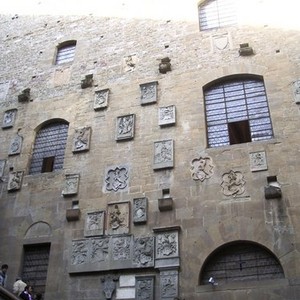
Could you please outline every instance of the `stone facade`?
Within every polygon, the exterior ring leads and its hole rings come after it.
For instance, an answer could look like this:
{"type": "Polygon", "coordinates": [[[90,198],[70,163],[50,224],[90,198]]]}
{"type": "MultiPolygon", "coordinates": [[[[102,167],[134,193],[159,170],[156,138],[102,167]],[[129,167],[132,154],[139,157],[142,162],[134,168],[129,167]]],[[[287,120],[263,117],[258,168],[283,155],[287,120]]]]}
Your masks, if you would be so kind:
{"type": "MultiPolygon", "coordinates": [[[[190,299],[247,299],[251,300],[300,299],[300,254],[299,188],[300,165],[299,161],[300,121],[299,117],[300,31],[293,28],[269,23],[269,13],[264,22],[252,25],[257,15],[240,17],[238,25],[199,32],[197,1],[182,1],[181,14],[193,11],[190,19],[168,17],[167,9],[164,17],[143,19],[88,16],[0,15],[0,115],[2,121],[0,151],[0,192],[2,217],[0,223],[0,261],[9,264],[7,288],[11,289],[15,277],[23,272],[23,253],[29,246],[51,244],[44,299],[86,300],[105,299],[190,299]],[[265,85],[274,134],[274,138],[264,141],[243,143],[216,148],[207,148],[203,87],[217,79],[240,74],[261,75],[265,85]],[[200,284],[202,269],[210,255],[221,246],[242,241],[255,243],[275,255],[282,266],[285,278],[270,280],[234,282],[216,285],[200,284]],[[63,169],[31,175],[29,171],[36,134],[43,125],[61,119],[69,124],[63,169]],[[77,40],[74,61],[55,66],[56,48],[61,42],[77,40]],[[164,189],[172,203],[167,210],[159,209],[159,201],[164,189]],[[252,55],[240,55],[240,45],[248,43],[254,51],[252,55]],[[76,218],[66,218],[66,213],[72,211],[72,204],[76,203],[76,218]],[[88,74],[92,80],[82,88],[82,81],[88,74]],[[168,71],[162,71],[161,65],[168,58],[168,71]]],[[[272,15],[273,1],[254,1],[253,6],[260,5],[272,15]]]]}

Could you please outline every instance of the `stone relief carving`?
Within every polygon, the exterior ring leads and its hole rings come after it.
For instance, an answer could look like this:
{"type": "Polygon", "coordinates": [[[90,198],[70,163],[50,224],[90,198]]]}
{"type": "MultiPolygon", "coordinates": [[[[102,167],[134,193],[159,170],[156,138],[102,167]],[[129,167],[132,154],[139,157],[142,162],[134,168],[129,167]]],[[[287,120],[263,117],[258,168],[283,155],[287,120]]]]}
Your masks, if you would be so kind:
{"type": "Polygon", "coordinates": [[[137,61],[137,56],[135,55],[131,55],[124,57],[123,62],[123,68],[124,72],[131,72],[135,70],[137,61]]]}
{"type": "Polygon", "coordinates": [[[95,92],[94,106],[94,110],[99,110],[103,108],[106,108],[108,105],[109,89],[103,89],[105,90],[100,90],[95,92]]]}
{"type": "Polygon", "coordinates": [[[131,237],[129,236],[119,236],[117,237],[113,237],[112,240],[112,250],[113,260],[129,260],[131,256],[131,237]]]}
{"type": "Polygon", "coordinates": [[[191,170],[191,175],[193,180],[199,180],[202,182],[206,179],[210,178],[212,176],[213,172],[214,164],[213,166],[212,159],[209,157],[201,157],[200,155],[199,159],[197,158],[192,160],[191,165],[190,172],[191,170]]]}
{"type": "Polygon", "coordinates": [[[19,135],[19,133],[18,132],[16,136],[15,136],[11,142],[8,155],[15,155],[20,154],[22,146],[23,141],[23,137],[19,135]]]}
{"type": "Polygon", "coordinates": [[[140,85],[141,95],[141,105],[153,103],[157,102],[157,87],[158,83],[156,80],[155,82],[151,82],[143,84],[140,85]]]}
{"type": "Polygon", "coordinates": [[[174,150],[174,144],[173,140],[166,140],[162,141],[159,141],[154,143],[154,162],[153,169],[172,168],[174,165],[174,160],[173,156],[174,150]]]}
{"type": "Polygon", "coordinates": [[[66,176],[64,190],[63,188],[62,194],[65,196],[74,195],[78,193],[79,182],[79,178],[80,178],[79,174],[67,174],[66,176]]]}
{"type": "Polygon", "coordinates": [[[16,191],[20,189],[21,187],[23,176],[24,172],[22,171],[18,171],[16,172],[12,172],[9,174],[8,185],[8,191],[16,191]]]}
{"type": "Polygon", "coordinates": [[[84,232],[85,236],[90,236],[103,235],[104,233],[104,228],[105,212],[103,211],[95,211],[93,212],[88,212],[86,215],[85,225],[85,229],[84,232]]]}
{"type": "Polygon", "coordinates": [[[10,83],[8,82],[0,82],[0,101],[6,100],[5,99],[7,95],[7,91],[8,93],[10,83]]]}
{"type": "Polygon", "coordinates": [[[176,110],[175,105],[169,105],[171,106],[161,107],[159,109],[159,125],[162,126],[167,125],[171,125],[176,123],[176,110]]]}
{"type": "Polygon", "coordinates": [[[82,127],[84,128],[75,129],[75,132],[73,140],[73,150],[72,148],[73,153],[75,153],[89,150],[90,144],[91,131],[91,127],[82,127]]]}
{"type": "Polygon", "coordinates": [[[116,289],[116,281],[120,280],[118,276],[111,276],[109,275],[101,278],[102,283],[102,287],[104,295],[105,295],[105,299],[112,299],[114,293],[116,289]]]}
{"type": "Polygon", "coordinates": [[[6,163],[6,160],[5,159],[1,159],[0,162],[0,178],[2,178],[3,177],[6,163]]]}
{"type": "Polygon", "coordinates": [[[116,127],[116,139],[117,141],[120,140],[132,139],[134,137],[135,121],[135,116],[134,114],[131,114],[127,115],[121,116],[117,118],[116,127]]]}
{"type": "Polygon", "coordinates": [[[160,285],[161,299],[173,299],[178,296],[178,273],[175,269],[174,271],[162,271],[160,274],[160,285]]]}
{"type": "Polygon", "coordinates": [[[116,167],[113,167],[108,169],[105,177],[105,185],[106,191],[112,191],[116,192],[120,190],[125,190],[128,186],[128,178],[129,180],[128,173],[128,168],[124,166],[120,166],[116,167]]]}
{"type": "Polygon", "coordinates": [[[147,222],[147,205],[148,199],[146,198],[135,198],[137,199],[133,199],[133,222],[136,224],[143,224],[147,222]]]}
{"type": "Polygon", "coordinates": [[[17,111],[17,109],[13,109],[5,111],[2,124],[2,128],[9,128],[13,127],[13,126],[15,122],[17,111]]]}
{"type": "Polygon", "coordinates": [[[137,266],[138,267],[147,267],[154,266],[154,237],[145,237],[141,238],[136,238],[134,239],[133,252],[133,264],[137,266]]]}
{"type": "Polygon", "coordinates": [[[300,79],[299,79],[293,82],[293,90],[295,103],[298,104],[300,103],[300,79]]]}
{"type": "Polygon", "coordinates": [[[78,265],[87,263],[89,259],[89,241],[87,240],[77,240],[72,242],[72,246],[71,263],[73,265],[78,265]]]}
{"type": "Polygon", "coordinates": [[[143,277],[136,277],[136,299],[139,300],[154,300],[154,277],[152,276],[145,276],[143,277]]]}
{"type": "Polygon", "coordinates": [[[156,257],[159,258],[178,256],[178,232],[165,232],[167,233],[162,233],[157,235],[156,240],[156,257]]]}
{"type": "Polygon", "coordinates": [[[129,231],[129,202],[120,202],[122,203],[117,203],[109,204],[107,209],[108,213],[108,227],[107,225],[108,234],[117,234],[128,233],[129,231]]]}
{"type": "Polygon", "coordinates": [[[212,36],[212,40],[214,49],[220,50],[224,50],[228,48],[229,48],[229,40],[228,33],[224,33],[226,34],[216,35],[212,36]]]}
{"type": "Polygon", "coordinates": [[[252,172],[259,171],[267,170],[268,169],[267,164],[266,155],[265,151],[261,151],[257,152],[254,152],[249,154],[250,162],[250,168],[252,172]]]}
{"type": "Polygon", "coordinates": [[[91,256],[90,260],[92,264],[93,263],[104,261],[108,259],[109,253],[109,239],[107,238],[103,238],[99,239],[93,239],[91,242],[91,256]]]}
{"type": "Polygon", "coordinates": [[[245,181],[243,176],[241,172],[231,170],[230,172],[223,174],[222,178],[223,180],[221,184],[222,189],[225,196],[232,196],[234,197],[243,194],[245,190],[244,189],[245,181]]]}

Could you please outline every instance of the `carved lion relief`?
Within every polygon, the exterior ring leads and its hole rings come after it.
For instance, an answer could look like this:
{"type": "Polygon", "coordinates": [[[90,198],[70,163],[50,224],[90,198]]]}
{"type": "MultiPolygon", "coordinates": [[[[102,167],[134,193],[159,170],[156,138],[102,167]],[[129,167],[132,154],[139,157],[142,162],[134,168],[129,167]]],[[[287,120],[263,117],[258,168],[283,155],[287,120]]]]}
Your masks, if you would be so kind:
{"type": "Polygon", "coordinates": [[[210,178],[212,176],[213,172],[214,164],[213,166],[212,159],[209,157],[201,157],[200,155],[200,158],[193,159],[191,163],[191,169],[190,167],[191,175],[193,180],[199,180],[202,182],[206,179],[210,178]]]}
{"type": "Polygon", "coordinates": [[[119,166],[115,167],[112,167],[108,168],[106,173],[105,180],[105,187],[106,191],[112,191],[116,192],[120,190],[124,190],[129,187],[128,186],[128,181],[129,177],[128,174],[128,168],[125,166],[119,166]]]}
{"type": "Polygon", "coordinates": [[[223,174],[222,178],[223,180],[221,184],[222,189],[225,196],[232,196],[234,197],[243,194],[245,190],[244,187],[245,183],[244,177],[241,172],[231,170],[230,172],[223,174]]]}

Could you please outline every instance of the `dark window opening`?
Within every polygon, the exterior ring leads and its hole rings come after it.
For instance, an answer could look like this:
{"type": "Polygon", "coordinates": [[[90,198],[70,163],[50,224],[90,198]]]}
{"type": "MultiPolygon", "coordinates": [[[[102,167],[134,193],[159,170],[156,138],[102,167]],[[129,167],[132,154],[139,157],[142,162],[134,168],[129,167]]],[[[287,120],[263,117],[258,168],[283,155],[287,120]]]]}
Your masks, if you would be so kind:
{"type": "Polygon", "coordinates": [[[55,157],[53,156],[49,157],[44,157],[43,160],[42,164],[42,168],[41,172],[43,173],[48,172],[52,172],[53,170],[54,163],[55,157]]]}
{"type": "Polygon", "coordinates": [[[240,121],[229,123],[228,124],[228,128],[230,145],[244,143],[251,142],[251,136],[249,122],[248,120],[242,120],[244,121],[240,121]]]}
{"type": "Polygon", "coordinates": [[[34,290],[34,294],[38,293],[42,293],[44,295],[46,287],[47,273],[49,260],[50,248],[50,244],[43,244],[41,245],[29,245],[24,246],[24,255],[23,264],[22,277],[23,281],[29,285],[33,286],[34,290]]]}
{"type": "Polygon", "coordinates": [[[237,242],[221,247],[211,254],[206,261],[202,269],[200,276],[200,284],[205,285],[210,284],[209,279],[212,276],[217,284],[222,284],[234,282],[257,281],[269,279],[273,279],[284,278],[284,274],[283,269],[278,259],[270,251],[259,245],[249,242],[237,242]]]}

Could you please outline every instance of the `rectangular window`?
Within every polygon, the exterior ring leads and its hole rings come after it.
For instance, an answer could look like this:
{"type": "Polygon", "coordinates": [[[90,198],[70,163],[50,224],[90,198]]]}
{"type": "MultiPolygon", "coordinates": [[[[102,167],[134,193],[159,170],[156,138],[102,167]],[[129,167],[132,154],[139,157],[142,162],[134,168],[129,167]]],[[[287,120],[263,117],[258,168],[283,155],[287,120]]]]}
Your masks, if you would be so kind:
{"type": "Polygon", "coordinates": [[[53,170],[54,163],[55,157],[56,156],[50,156],[52,157],[47,157],[43,158],[42,167],[41,173],[50,172],[54,171],[53,170]]]}
{"type": "Polygon", "coordinates": [[[249,121],[247,120],[243,120],[245,121],[240,121],[228,123],[228,128],[230,145],[243,143],[250,142],[251,142],[251,136],[250,132],[249,121]]]}
{"type": "Polygon", "coordinates": [[[57,52],[55,64],[57,64],[57,65],[73,61],[75,54],[76,45],[76,41],[68,41],[59,45],[57,49],[57,52]]]}

